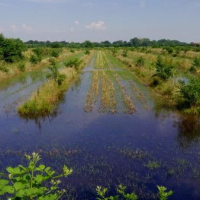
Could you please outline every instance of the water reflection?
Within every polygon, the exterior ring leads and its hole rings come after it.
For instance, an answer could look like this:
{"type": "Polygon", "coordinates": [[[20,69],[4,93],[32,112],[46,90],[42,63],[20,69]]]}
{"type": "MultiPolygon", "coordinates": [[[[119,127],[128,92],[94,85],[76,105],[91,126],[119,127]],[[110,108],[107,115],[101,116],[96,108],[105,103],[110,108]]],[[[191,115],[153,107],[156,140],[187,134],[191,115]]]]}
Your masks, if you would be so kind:
{"type": "Polygon", "coordinates": [[[198,142],[200,141],[200,122],[199,117],[195,116],[181,116],[179,121],[175,123],[178,129],[177,132],[177,140],[179,144],[182,148],[187,148],[193,144],[193,143],[198,142]]]}

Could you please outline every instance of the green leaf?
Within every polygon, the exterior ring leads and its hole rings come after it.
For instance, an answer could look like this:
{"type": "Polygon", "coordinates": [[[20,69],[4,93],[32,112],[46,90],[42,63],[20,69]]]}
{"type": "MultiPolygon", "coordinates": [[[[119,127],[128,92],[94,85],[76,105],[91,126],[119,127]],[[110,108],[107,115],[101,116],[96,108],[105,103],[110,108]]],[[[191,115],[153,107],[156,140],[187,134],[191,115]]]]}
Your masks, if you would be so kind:
{"type": "Polygon", "coordinates": [[[41,183],[43,182],[44,178],[42,175],[38,175],[35,177],[35,181],[40,184],[41,183]]]}
{"type": "Polygon", "coordinates": [[[14,168],[10,167],[9,167],[5,170],[9,171],[7,172],[13,175],[16,175],[21,174],[21,171],[19,167],[14,168]]]}
{"type": "Polygon", "coordinates": [[[16,191],[21,190],[25,188],[25,185],[19,182],[16,182],[13,187],[14,187],[14,188],[16,191]]]}
{"type": "Polygon", "coordinates": [[[2,188],[2,192],[12,194],[14,193],[14,188],[11,186],[6,186],[2,188]]]}
{"type": "Polygon", "coordinates": [[[1,179],[3,180],[0,180],[0,188],[1,190],[4,186],[8,185],[9,181],[5,180],[1,179]]]}

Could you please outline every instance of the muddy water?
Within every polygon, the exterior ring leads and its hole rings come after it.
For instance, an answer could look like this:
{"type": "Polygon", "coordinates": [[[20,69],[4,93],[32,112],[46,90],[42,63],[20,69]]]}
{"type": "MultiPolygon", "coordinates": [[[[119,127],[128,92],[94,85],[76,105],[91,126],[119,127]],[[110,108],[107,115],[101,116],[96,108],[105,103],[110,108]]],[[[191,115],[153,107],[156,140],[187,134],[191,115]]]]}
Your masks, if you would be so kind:
{"type": "MultiPolygon", "coordinates": [[[[173,199],[180,199],[184,200],[193,199],[200,199],[200,143],[200,129],[199,120],[194,117],[189,117],[179,116],[175,113],[163,111],[155,111],[152,107],[149,109],[142,109],[136,101],[137,112],[131,115],[120,112],[114,114],[99,113],[96,108],[92,113],[85,113],[84,108],[87,92],[90,88],[92,72],[94,65],[94,58],[88,67],[85,68],[79,79],[76,80],[51,116],[43,119],[31,120],[22,119],[17,115],[16,106],[43,82],[43,78],[39,76],[34,77],[28,76],[1,86],[0,92],[0,169],[3,170],[5,166],[25,163],[23,156],[25,152],[30,153],[37,150],[42,156],[44,163],[58,170],[65,164],[74,169],[73,173],[67,180],[63,180],[63,187],[68,190],[68,194],[64,199],[76,199],[80,200],[89,199],[95,199],[95,189],[97,185],[108,186],[111,190],[111,194],[117,184],[122,184],[127,185],[129,190],[134,190],[141,199],[154,199],[157,191],[156,185],[162,185],[174,191],[173,199]],[[156,163],[156,167],[151,167],[151,163],[156,163]]],[[[139,82],[134,82],[134,85],[140,89],[139,82]]],[[[148,103],[152,106],[152,101],[148,103]]]]}

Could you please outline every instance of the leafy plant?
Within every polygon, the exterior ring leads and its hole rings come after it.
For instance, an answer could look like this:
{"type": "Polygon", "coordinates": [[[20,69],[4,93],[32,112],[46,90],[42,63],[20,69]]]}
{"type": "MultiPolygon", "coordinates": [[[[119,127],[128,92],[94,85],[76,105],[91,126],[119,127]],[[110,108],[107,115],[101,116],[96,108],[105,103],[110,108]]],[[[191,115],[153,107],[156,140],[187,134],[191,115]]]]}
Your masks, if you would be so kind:
{"type": "Polygon", "coordinates": [[[145,63],[145,59],[143,57],[139,57],[136,61],[136,65],[137,67],[141,67],[144,66],[145,63]]]}
{"type": "Polygon", "coordinates": [[[62,84],[66,78],[67,77],[63,74],[60,74],[59,69],[58,71],[58,67],[53,61],[52,65],[50,65],[48,69],[49,69],[50,72],[45,76],[49,79],[50,78],[51,78],[55,80],[55,81],[58,85],[62,85],[62,84]]]}
{"type": "Polygon", "coordinates": [[[58,58],[59,56],[59,52],[55,50],[54,49],[51,53],[51,56],[55,58],[58,58]]]}
{"type": "Polygon", "coordinates": [[[57,176],[56,172],[42,164],[38,164],[41,159],[38,153],[34,153],[31,155],[25,155],[28,161],[28,165],[27,167],[20,165],[14,168],[9,166],[7,169],[8,174],[6,179],[0,179],[0,196],[9,197],[10,200],[18,200],[16,199],[24,200],[28,199],[29,200],[57,200],[61,198],[64,194],[66,190],[59,190],[59,184],[61,183],[60,178],[69,176],[72,172],[72,169],[70,169],[65,166],[63,168],[63,172],[57,176]]]}
{"type": "Polygon", "coordinates": [[[163,80],[167,80],[168,79],[172,76],[172,72],[173,66],[170,64],[165,63],[161,57],[159,56],[157,59],[156,66],[155,64],[156,70],[156,74],[153,76],[157,76],[159,77],[163,80]]]}
{"type": "Polygon", "coordinates": [[[159,191],[159,200],[166,200],[171,196],[173,195],[173,191],[169,190],[171,191],[167,192],[167,188],[162,186],[157,186],[157,187],[159,191]]]}
{"type": "Polygon", "coordinates": [[[81,65],[82,61],[81,59],[77,58],[72,58],[70,59],[66,62],[63,64],[67,67],[73,67],[77,70],[80,65],[81,65]]]}
{"type": "Polygon", "coordinates": [[[30,60],[30,61],[32,64],[36,64],[41,61],[41,58],[35,55],[31,55],[30,60]]]}
{"type": "Polygon", "coordinates": [[[127,57],[128,53],[127,49],[126,51],[125,49],[122,54],[123,57],[127,57]]]}
{"type": "Polygon", "coordinates": [[[8,73],[9,71],[9,69],[5,66],[0,66],[0,70],[3,72],[8,73]]]}
{"type": "Polygon", "coordinates": [[[198,77],[196,78],[191,78],[188,84],[187,84],[183,82],[181,82],[181,86],[180,91],[183,101],[184,105],[189,107],[196,106],[200,106],[200,78],[198,77]]]}
{"type": "Polygon", "coordinates": [[[18,67],[19,71],[24,72],[25,70],[25,64],[24,63],[20,63],[17,67],[18,67]]]}
{"type": "Polygon", "coordinates": [[[85,55],[90,55],[90,51],[88,50],[86,50],[85,53],[85,55]]]}
{"type": "Polygon", "coordinates": [[[119,193],[115,196],[112,196],[106,197],[106,194],[108,190],[107,188],[103,188],[99,186],[96,188],[97,196],[98,194],[97,200],[121,200],[119,199],[128,200],[137,200],[138,198],[136,194],[132,192],[133,193],[127,193],[126,191],[126,187],[122,185],[119,185],[117,189],[117,193],[119,193]]]}

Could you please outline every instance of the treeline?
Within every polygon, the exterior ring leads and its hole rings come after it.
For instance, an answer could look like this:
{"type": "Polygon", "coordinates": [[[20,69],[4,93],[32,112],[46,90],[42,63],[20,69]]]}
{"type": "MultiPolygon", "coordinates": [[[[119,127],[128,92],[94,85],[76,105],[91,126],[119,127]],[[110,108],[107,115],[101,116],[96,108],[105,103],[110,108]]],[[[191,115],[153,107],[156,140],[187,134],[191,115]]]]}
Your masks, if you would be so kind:
{"type": "Polygon", "coordinates": [[[0,36],[0,60],[3,60],[7,62],[12,63],[20,60],[24,57],[23,56],[22,52],[26,50],[27,47],[24,42],[23,42],[19,39],[15,39],[5,38],[1,33],[0,36]]]}
{"type": "Polygon", "coordinates": [[[55,48],[65,47],[74,48],[79,48],[90,47],[88,48],[95,47],[155,47],[153,48],[169,46],[171,47],[180,46],[193,46],[193,43],[188,43],[182,42],[175,40],[168,40],[164,39],[156,41],[157,40],[151,40],[147,38],[141,38],[143,39],[138,38],[134,38],[129,41],[129,42],[121,40],[112,42],[109,41],[97,42],[86,41],[82,43],[69,42],[63,41],[58,42],[42,41],[35,41],[31,40],[26,42],[26,43],[29,47],[44,46],[55,48]]]}

